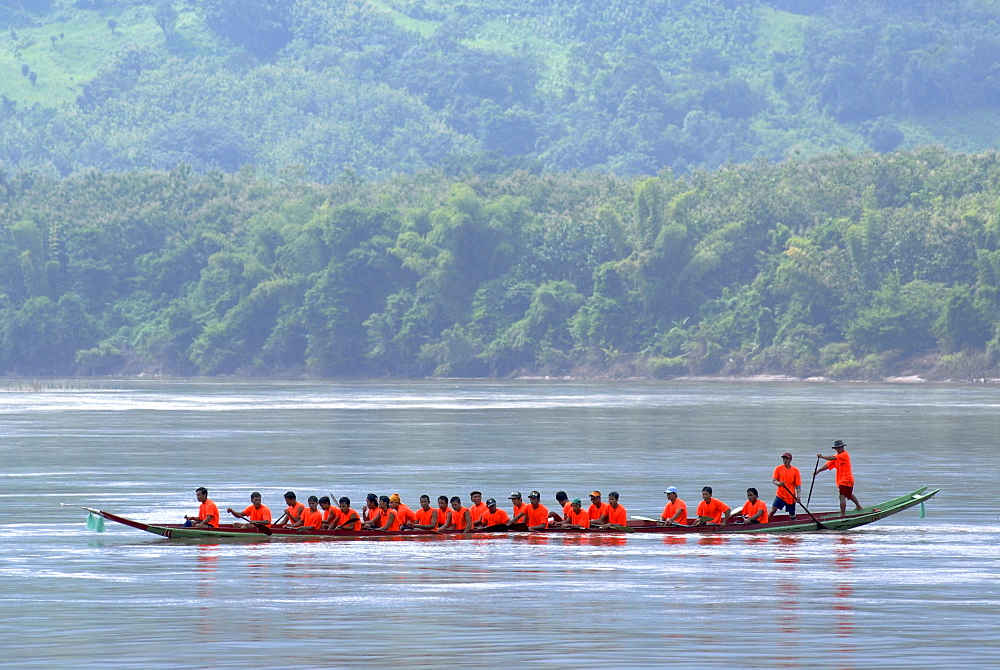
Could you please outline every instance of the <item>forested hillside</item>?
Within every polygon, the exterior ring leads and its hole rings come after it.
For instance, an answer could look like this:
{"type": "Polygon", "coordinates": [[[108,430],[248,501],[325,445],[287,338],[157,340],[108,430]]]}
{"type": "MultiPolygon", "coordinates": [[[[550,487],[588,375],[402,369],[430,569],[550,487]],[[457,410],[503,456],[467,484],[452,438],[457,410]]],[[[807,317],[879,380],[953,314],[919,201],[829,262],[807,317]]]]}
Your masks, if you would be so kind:
{"type": "Polygon", "coordinates": [[[1000,377],[1000,168],[996,152],[1000,130],[1000,6],[993,0],[510,0],[506,2],[422,0],[0,0],[0,235],[0,374],[443,375],[591,374],[656,376],[771,373],[865,379],[919,370],[957,379],[1000,377]]]}
{"type": "Polygon", "coordinates": [[[79,374],[154,371],[170,374],[484,375],[595,373],[661,375],[775,372],[841,378],[878,378],[908,358],[936,351],[945,374],[966,380],[994,374],[1000,350],[1000,161],[995,153],[972,156],[925,149],[888,155],[843,153],[775,164],[767,162],[631,180],[592,173],[562,174],[519,171],[493,178],[454,178],[435,171],[377,182],[339,181],[327,186],[259,177],[252,172],[196,174],[189,168],[116,174],[88,171],[64,179],[27,172],[0,179],[0,312],[0,372],[7,374],[79,374]]]}
{"type": "Polygon", "coordinates": [[[497,172],[519,167],[557,170],[596,169],[621,175],[653,175],[668,167],[676,174],[735,162],[809,156],[842,147],[883,152],[935,142],[955,150],[997,149],[1000,125],[994,110],[1000,98],[1000,8],[994,0],[523,0],[491,1],[393,0],[0,0],[0,162],[10,169],[41,169],[64,176],[80,169],[170,169],[181,163],[233,173],[246,163],[271,176],[286,173],[325,182],[345,175],[375,178],[437,166],[451,174],[497,172]]]}

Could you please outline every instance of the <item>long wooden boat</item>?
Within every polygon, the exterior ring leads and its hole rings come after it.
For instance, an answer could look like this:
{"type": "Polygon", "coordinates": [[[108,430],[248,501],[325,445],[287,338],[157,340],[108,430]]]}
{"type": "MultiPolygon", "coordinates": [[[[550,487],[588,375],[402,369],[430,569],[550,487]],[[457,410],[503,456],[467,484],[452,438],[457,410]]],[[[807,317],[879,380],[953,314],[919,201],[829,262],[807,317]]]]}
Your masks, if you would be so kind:
{"type": "MultiPolygon", "coordinates": [[[[819,531],[844,531],[874,522],[924,503],[938,493],[940,489],[929,490],[925,487],[873,506],[850,512],[843,516],[839,512],[823,512],[810,515],[801,511],[794,520],[780,514],[767,524],[744,524],[732,519],[727,525],[681,526],[664,526],[651,521],[631,520],[626,528],[599,530],[595,529],[581,530],[554,528],[533,532],[568,534],[619,534],[627,532],[654,534],[718,534],[795,533],[819,531]]],[[[488,536],[497,533],[518,533],[529,532],[523,528],[492,527],[470,533],[417,530],[407,530],[387,532],[371,530],[350,531],[313,530],[305,531],[276,527],[264,529],[253,527],[249,528],[223,524],[216,528],[201,528],[187,527],[182,524],[150,524],[120,516],[106,511],[84,507],[90,513],[116,523],[171,539],[215,539],[222,538],[251,540],[344,539],[413,538],[443,538],[456,539],[488,536]]]]}

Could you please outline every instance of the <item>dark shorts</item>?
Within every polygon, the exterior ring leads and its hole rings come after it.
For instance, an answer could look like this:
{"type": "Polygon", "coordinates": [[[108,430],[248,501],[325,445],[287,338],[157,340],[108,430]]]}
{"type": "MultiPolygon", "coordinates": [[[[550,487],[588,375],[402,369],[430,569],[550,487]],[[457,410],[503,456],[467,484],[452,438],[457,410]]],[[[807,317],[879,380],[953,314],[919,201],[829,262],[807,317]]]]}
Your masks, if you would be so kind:
{"type": "Polygon", "coordinates": [[[776,510],[786,510],[790,517],[794,517],[796,509],[796,503],[789,503],[783,500],[779,497],[775,497],[772,507],[776,510]]]}
{"type": "Polygon", "coordinates": [[[853,493],[853,486],[849,486],[839,485],[838,487],[840,495],[844,496],[844,497],[848,498],[852,497],[853,493]]]}

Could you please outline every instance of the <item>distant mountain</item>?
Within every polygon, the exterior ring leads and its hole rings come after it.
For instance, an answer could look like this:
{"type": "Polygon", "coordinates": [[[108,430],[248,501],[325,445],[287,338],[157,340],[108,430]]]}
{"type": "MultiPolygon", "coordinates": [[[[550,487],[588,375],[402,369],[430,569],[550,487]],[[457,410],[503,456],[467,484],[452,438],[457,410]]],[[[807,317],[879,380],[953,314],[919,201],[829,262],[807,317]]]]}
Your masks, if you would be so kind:
{"type": "Polygon", "coordinates": [[[963,152],[997,148],[1000,124],[993,110],[1000,97],[1000,4],[983,0],[829,0],[547,0],[469,1],[419,0],[153,0],[0,0],[0,99],[0,164],[8,170],[37,169],[63,175],[89,168],[114,171],[188,164],[198,171],[235,172],[245,165],[267,174],[324,181],[379,177],[437,167],[451,174],[504,172],[513,168],[604,171],[629,175],[714,169],[726,163],[806,157],[841,148],[883,152],[935,143],[963,152]]]}

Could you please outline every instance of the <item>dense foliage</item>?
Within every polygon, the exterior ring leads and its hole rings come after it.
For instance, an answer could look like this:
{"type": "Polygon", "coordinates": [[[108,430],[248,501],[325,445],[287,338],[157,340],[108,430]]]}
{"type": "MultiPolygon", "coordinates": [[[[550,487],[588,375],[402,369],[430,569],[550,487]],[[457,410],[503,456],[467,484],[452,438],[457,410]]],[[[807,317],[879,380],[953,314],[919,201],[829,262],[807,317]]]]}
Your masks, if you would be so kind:
{"type": "Polygon", "coordinates": [[[191,168],[113,173],[86,171],[64,178],[28,172],[0,176],[0,374],[155,372],[174,374],[459,375],[561,374],[588,369],[652,375],[772,372],[858,378],[882,375],[901,358],[936,352],[964,377],[982,376],[1000,357],[1000,164],[996,153],[974,156],[924,149],[887,155],[842,153],[814,158],[730,166],[718,171],[629,179],[598,175],[520,171],[489,178],[423,172],[374,183],[345,178],[328,185],[261,177],[252,172],[196,174],[191,168]]]}
{"type": "Polygon", "coordinates": [[[761,158],[806,157],[841,147],[884,152],[935,142],[960,151],[996,148],[1000,6],[992,0],[739,0],[510,0],[506,2],[421,0],[0,0],[0,163],[11,169],[40,169],[64,176],[79,170],[170,169],[179,164],[234,172],[247,163],[272,177],[287,172],[326,182],[346,174],[374,178],[441,167],[451,174],[495,172],[534,166],[552,170],[597,169],[621,175],[653,175],[668,167],[676,174],[761,158]]]}

